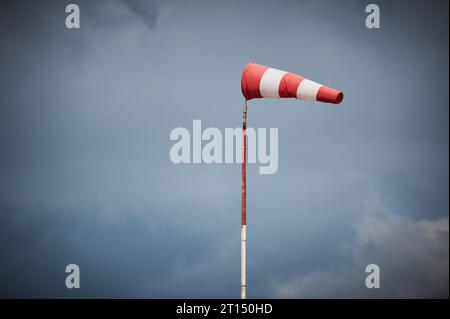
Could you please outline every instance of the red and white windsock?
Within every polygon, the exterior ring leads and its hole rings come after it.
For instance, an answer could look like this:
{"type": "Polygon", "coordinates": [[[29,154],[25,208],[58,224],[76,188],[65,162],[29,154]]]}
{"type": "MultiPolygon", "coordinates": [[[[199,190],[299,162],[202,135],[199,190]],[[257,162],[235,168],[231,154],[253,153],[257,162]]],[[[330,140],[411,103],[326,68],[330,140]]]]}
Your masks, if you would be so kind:
{"type": "Polygon", "coordinates": [[[338,104],[343,100],[343,94],[342,92],[312,81],[296,74],[253,63],[248,63],[244,69],[241,80],[241,86],[242,92],[247,101],[256,98],[292,98],[338,104]]]}

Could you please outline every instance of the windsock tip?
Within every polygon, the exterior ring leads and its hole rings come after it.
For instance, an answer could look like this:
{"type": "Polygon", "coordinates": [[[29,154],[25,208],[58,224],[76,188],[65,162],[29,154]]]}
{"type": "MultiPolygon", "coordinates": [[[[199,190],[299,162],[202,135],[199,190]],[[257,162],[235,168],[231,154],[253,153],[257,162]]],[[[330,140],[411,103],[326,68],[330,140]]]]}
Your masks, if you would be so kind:
{"type": "Polygon", "coordinates": [[[330,88],[326,86],[322,86],[317,93],[316,100],[322,102],[326,103],[339,104],[342,102],[343,98],[344,97],[343,92],[330,88]]]}

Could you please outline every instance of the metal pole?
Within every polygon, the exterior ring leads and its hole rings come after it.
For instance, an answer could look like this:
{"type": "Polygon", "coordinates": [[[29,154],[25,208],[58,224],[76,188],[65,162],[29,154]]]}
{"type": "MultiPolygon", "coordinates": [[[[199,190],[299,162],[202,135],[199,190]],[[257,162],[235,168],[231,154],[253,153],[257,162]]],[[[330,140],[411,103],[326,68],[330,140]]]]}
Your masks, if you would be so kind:
{"type": "Polygon", "coordinates": [[[241,299],[246,299],[246,128],[247,106],[247,100],[243,107],[242,140],[242,160],[241,193],[241,299]]]}

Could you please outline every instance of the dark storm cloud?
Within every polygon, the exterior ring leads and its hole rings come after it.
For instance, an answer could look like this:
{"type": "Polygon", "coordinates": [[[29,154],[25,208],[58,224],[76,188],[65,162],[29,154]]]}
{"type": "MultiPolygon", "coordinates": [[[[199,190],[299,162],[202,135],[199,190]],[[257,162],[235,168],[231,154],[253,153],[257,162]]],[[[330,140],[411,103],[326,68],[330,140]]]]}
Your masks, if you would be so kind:
{"type": "MultiPolygon", "coordinates": [[[[186,294],[201,296],[206,290],[210,295],[230,294],[233,287],[231,283],[223,285],[219,291],[189,282],[185,284],[182,280],[169,288],[172,277],[177,275],[178,267],[185,267],[186,272],[190,272],[190,266],[213,258],[222,252],[216,250],[217,241],[224,238],[223,229],[215,229],[217,235],[212,237],[210,232],[196,232],[191,228],[181,227],[180,222],[167,211],[155,212],[152,207],[144,207],[142,211],[128,209],[126,218],[121,217],[111,218],[102,207],[79,208],[75,210],[64,208],[58,210],[41,207],[17,207],[2,205],[0,219],[1,225],[9,225],[0,232],[1,242],[5,244],[0,252],[2,264],[0,297],[92,297],[137,298],[182,297],[186,294]],[[68,290],[63,286],[66,274],[64,268],[71,261],[78,264],[82,270],[81,290],[68,290]]],[[[210,269],[202,272],[203,278],[213,281],[216,273],[222,267],[219,263],[214,271],[210,269]]],[[[238,247],[232,248],[227,254],[238,254],[238,247]]],[[[232,272],[224,276],[230,278],[232,272]]]]}
{"type": "Polygon", "coordinates": [[[240,173],[238,165],[176,165],[169,161],[169,132],[178,125],[191,129],[193,119],[201,119],[203,127],[238,127],[241,119],[240,73],[246,62],[254,61],[298,73],[344,91],[345,99],[339,108],[292,100],[250,101],[249,126],[279,128],[279,171],[273,176],[258,175],[256,165],[248,165],[248,264],[249,296],[261,297],[448,297],[448,14],[448,2],[381,1],[381,30],[369,30],[364,27],[364,3],[357,1],[334,2],[328,1],[145,2],[144,1],[77,1],[81,9],[81,30],[66,30],[64,4],[60,1],[9,1],[0,10],[0,243],[1,297],[237,297],[239,289],[239,245],[240,173]],[[365,264],[378,263],[382,271],[382,289],[367,291],[363,285],[365,264]],[[82,289],[69,291],[64,287],[64,267],[71,262],[81,264],[82,289]]]}
{"type": "Polygon", "coordinates": [[[145,1],[147,2],[136,0],[123,0],[132,11],[143,20],[146,25],[151,29],[155,28],[157,20],[158,14],[158,9],[159,5],[158,1],[145,1]]]}

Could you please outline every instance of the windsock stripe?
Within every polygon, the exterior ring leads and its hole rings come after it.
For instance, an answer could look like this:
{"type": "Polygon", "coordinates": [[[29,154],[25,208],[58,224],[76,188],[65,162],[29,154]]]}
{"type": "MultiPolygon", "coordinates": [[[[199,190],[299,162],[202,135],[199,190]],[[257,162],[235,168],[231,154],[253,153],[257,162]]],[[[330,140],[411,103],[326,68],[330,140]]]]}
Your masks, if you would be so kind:
{"type": "Polygon", "coordinates": [[[281,80],[280,84],[279,85],[279,96],[283,98],[296,98],[297,96],[297,91],[300,84],[304,79],[304,78],[298,75],[291,73],[286,73],[281,80]]]}
{"type": "Polygon", "coordinates": [[[259,64],[249,63],[246,67],[243,73],[241,81],[241,86],[243,95],[249,100],[255,98],[262,98],[260,91],[260,83],[263,75],[269,67],[264,66],[259,64]]]}
{"type": "Polygon", "coordinates": [[[322,85],[319,84],[313,81],[306,79],[304,79],[300,84],[298,87],[297,94],[297,99],[302,99],[306,100],[315,101],[319,90],[322,85]]]}
{"type": "Polygon", "coordinates": [[[260,93],[262,97],[267,98],[280,98],[279,92],[279,88],[281,80],[287,72],[271,68],[269,68],[263,73],[260,83],[260,93]]]}
{"type": "Polygon", "coordinates": [[[343,93],[334,89],[325,86],[321,86],[318,92],[317,93],[317,98],[316,96],[317,101],[328,103],[332,103],[337,104],[341,103],[343,99],[343,93]]]}

